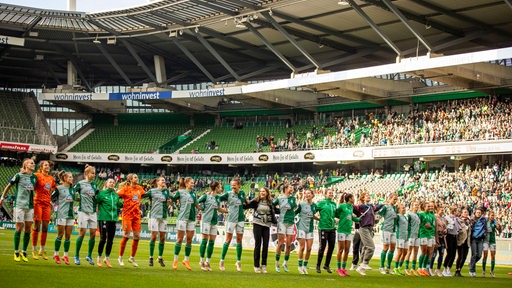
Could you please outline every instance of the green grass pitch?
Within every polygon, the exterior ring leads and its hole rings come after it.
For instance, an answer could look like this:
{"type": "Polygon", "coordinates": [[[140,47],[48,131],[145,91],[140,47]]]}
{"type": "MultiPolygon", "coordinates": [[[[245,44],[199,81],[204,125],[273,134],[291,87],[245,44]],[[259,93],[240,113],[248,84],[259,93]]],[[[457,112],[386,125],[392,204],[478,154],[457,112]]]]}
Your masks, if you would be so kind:
{"type": "MultiPolygon", "coordinates": [[[[218,270],[220,247],[215,247],[213,263],[214,272],[202,272],[199,267],[199,246],[194,245],[191,260],[193,271],[187,271],[181,264],[176,272],[171,268],[174,243],[166,243],[164,256],[168,267],[148,266],[149,240],[141,240],[136,258],[140,267],[134,268],[125,259],[125,267],[119,267],[116,260],[119,247],[119,237],[114,240],[112,259],[113,268],[90,266],[84,259],[87,248],[87,236],[82,247],[82,266],[60,264],[56,265],[52,260],[33,260],[29,257],[29,263],[14,263],[13,258],[13,230],[0,230],[0,277],[1,287],[86,287],[90,288],[99,287],[211,287],[233,288],[246,287],[283,287],[320,287],[324,288],[337,287],[374,287],[378,288],[393,287],[427,287],[431,288],[452,287],[511,287],[512,277],[506,273],[512,271],[512,267],[496,266],[496,278],[468,278],[467,265],[464,269],[464,278],[417,277],[404,277],[392,275],[381,275],[376,269],[367,272],[368,276],[362,277],[352,270],[351,277],[340,278],[336,273],[329,274],[324,271],[320,274],[311,269],[309,275],[300,275],[297,271],[297,254],[293,253],[289,262],[290,272],[275,273],[274,268],[274,252],[269,253],[268,274],[255,274],[252,265],[252,250],[245,249],[242,256],[243,272],[236,272],[234,262],[235,247],[230,248],[226,261],[226,271],[222,272],[218,270]]],[[[56,234],[49,234],[47,244],[48,255],[53,255],[53,245],[56,234]]],[[[74,241],[77,237],[72,235],[71,242],[70,256],[74,256],[74,241]]],[[[314,267],[317,255],[312,255],[309,266],[314,267]]],[[[378,268],[378,261],[373,261],[370,266],[378,268]]],[[[335,254],[330,268],[335,268],[335,254]]],[[[478,275],[481,275],[480,267],[477,267],[478,275]]],[[[131,240],[126,251],[130,251],[131,240]]]]}

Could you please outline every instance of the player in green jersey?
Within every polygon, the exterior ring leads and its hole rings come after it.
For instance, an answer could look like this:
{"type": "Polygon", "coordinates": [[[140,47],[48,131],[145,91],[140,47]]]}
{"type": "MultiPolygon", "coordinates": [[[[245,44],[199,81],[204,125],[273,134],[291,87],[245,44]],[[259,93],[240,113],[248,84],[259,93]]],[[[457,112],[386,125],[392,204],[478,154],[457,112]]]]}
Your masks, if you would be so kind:
{"type": "Polygon", "coordinates": [[[321,273],[321,266],[324,255],[325,248],[327,247],[326,259],[324,264],[323,269],[329,273],[333,273],[330,267],[330,263],[334,249],[336,239],[335,218],[336,204],[333,200],[334,192],[332,188],[327,188],[324,194],[325,198],[317,203],[317,209],[319,217],[318,229],[319,237],[319,246],[316,270],[317,273],[321,273]]]}
{"type": "Polygon", "coordinates": [[[241,261],[242,247],[242,242],[244,230],[244,224],[245,218],[244,211],[244,206],[247,202],[244,191],[240,190],[240,181],[238,178],[232,180],[230,183],[232,191],[223,194],[219,196],[219,201],[226,201],[228,206],[228,214],[225,222],[226,232],[225,242],[222,250],[219,264],[219,268],[221,271],[225,271],[224,260],[226,255],[234,233],[236,233],[236,268],[238,272],[242,271],[241,261]]]}
{"type": "Polygon", "coordinates": [[[408,220],[408,248],[407,253],[405,256],[405,269],[404,271],[406,275],[420,276],[416,270],[417,258],[418,253],[420,244],[419,235],[419,231],[420,219],[417,213],[420,205],[418,201],[413,201],[410,205],[409,211],[406,216],[408,220]],[[412,268],[413,269],[409,270],[409,265],[411,256],[412,254],[412,268]]]}
{"type": "Polygon", "coordinates": [[[218,209],[224,211],[224,209],[220,208],[220,204],[218,198],[219,193],[222,191],[222,186],[220,182],[216,181],[212,181],[210,184],[210,192],[203,195],[198,199],[198,203],[203,203],[202,211],[201,226],[202,240],[200,246],[200,268],[204,271],[212,271],[210,263],[218,231],[217,227],[218,219],[218,209]],[[205,258],[205,253],[206,255],[206,261],[205,258]]]}
{"type": "Polygon", "coordinates": [[[95,236],[97,227],[97,219],[95,199],[96,195],[99,191],[96,183],[93,181],[96,173],[93,166],[86,165],[84,171],[85,179],[80,181],[75,185],[74,190],[78,194],[80,205],[79,204],[78,220],[79,236],[77,237],[76,244],[74,262],[76,265],[80,265],[80,260],[79,255],[83,240],[88,228],[89,230],[88,254],[86,259],[89,264],[94,265],[92,258],[92,253],[95,243],[95,236]]]}
{"type": "Polygon", "coordinates": [[[163,258],[163,254],[165,242],[165,237],[168,230],[167,228],[168,204],[171,196],[169,191],[167,189],[166,182],[164,177],[159,177],[151,180],[149,184],[153,187],[142,196],[150,199],[151,205],[151,210],[149,216],[149,220],[148,227],[151,232],[150,245],[149,266],[153,266],[153,258],[157,233],[159,237],[158,252],[158,260],[157,260],[161,267],[166,267],[163,258]]]}
{"type": "Polygon", "coordinates": [[[185,257],[182,263],[186,268],[188,270],[192,270],[189,259],[192,247],[192,241],[195,233],[196,215],[196,208],[198,208],[196,195],[194,191],[194,180],[190,177],[181,177],[179,183],[179,190],[171,198],[173,202],[179,201],[179,208],[178,219],[176,227],[178,231],[177,234],[177,239],[175,245],[174,254],[173,269],[178,270],[178,261],[184,237],[186,236],[185,257]]]}
{"type": "Polygon", "coordinates": [[[501,233],[501,226],[496,220],[494,211],[488,211],[488,217],[486,230],[486,234],[484,240],[483,247],[482,268],[483,272],[482,273],[483,277],[485,277],[486,266],[487,262],[487,258],[490,250],[491,261],[490,274],[493,277],[495,277],[494,270],[495,265],[496,245],[496,232],[501,233]]]}
{"type": "Polygon", "coordinates": [[[353,231],[354,222],[360,222],[359,218],[355,217],[353,212],[355,199],[353,195],[349,193],[344,193],[340,198],[340,202],[337,208],[335,213],[335,217],[339,219],[338,223],[337,232],[338,252],[337,250],[337,272],[340,277],[351,276],[346,269],[346,264],[352,240],[354,236],[353,231]]]}
{"type": "Polygon", "coordinates": [[[14,261],[19,262],[21,261],[28,262],[26,251],[30,241],[31,227],[33,222],[34,210],[34,189],[37,179],[33,172],[35,168],[34,160],[26,158],[23,162],[19,173],[14,176],[5,188],[0,198],[0,206],[2,206],[6,194],[12,186],[15,186],[16,188],[13,212],[13,216],[15,224],[14,243],[14,261]],[[24,231],[23,244],[21,252],[19,249],[22,231],[24,231]]]}
{"type": "Polygon", "coordinates": [[[57,189],[53,191],[52,196],[53,202],[58,204],[57,213],[57,217],[58,233],[55,242],[55,247],[53,259],[57,264],[61,264],[61,259],[59,256],[59,252],[63,236],[65,237],[64,244],[64,253],[62,260],[65,264],[69,265],[68,253],[70,246],[70,238],[74,224],[74,212],[73,207],[75,195],[74,191],[72,187],[73,183],[73,177],[70,172],[60,171],[58,175],[61,185],[57,186],[57,189]]]}
{"type": "Polygon", "coordinates": [[[434,214],[435,206],[434,202],[430,201],[431,202],[424,203],[423,208],[424,208],[424,212],[417,213],[420,219],[419,233],[421,254],[419,258],[419,274],[423,276],[431,276],[428,271],[429,261],[434,249],[435,241],[435,226],[436,218],[434,214]]]}
{"type": "Polygon", "coordinates": [[[383,205],[378,213],[382,216],[383,221],[382,224],[381,233],[383,248],[380,259],[380,268],[379,270],[381,274],[395,274],[390,268],[393,258],[396,245],[396,220],[397,216],[395,203],[396,204],[398,200],[398,196],[394,193],[389,195],[387,204],[383,205]],[[385,261],[387,256],[387,262],[385,261]]]}
{"type": "Polygon", "coordinates": [[[397,254],[395,259],[395,263],[394,274],[402,276],[406,274],[402,269],[402,265],[408,250],[408,220],[405,214],[405,206],[403,203],[399,203],[397,206],[396,230],[397,246],[397,254]]]}
{"type": "Polygon", "coordinates": [[[297,226],[297,237],[299,242],[298,261],[298,268],[300,274],[308,274],[307,267],[311,252],[313,244],[314,238],[314,221],[319,219],[315,216],[316,212],[316,205],[313,201],[314,196],[313,192],[308,188],[304,193],[303,200],[299,204],[295,212],[298,216],[299,220],[297,226]]]}
{"type": "Polygon", "coordinates": [[[110,255],[112,250],[113,242],[116,230],[116,225],[119,217],[118,210],[123,207],[123,202],[115,190],[115,183],[114,179],[110,178],[106,180],[103,189],[96,196],[96,201],[98,213],[98,224],[100,232],[100,240],[98,246],[97,266],[101,267],[103,262],[107,268],[112,268],[110,261],[110,255]],[[105,256],[102,262],[101,257],[105,247],[105,256]]]}
{"type": "Polygon", "coordinates": [[[288,183],[284,183],[282,186],[284,192],[273,201],[273,205],[277,207],[280,212],[277,225],[278,243],[276,247],[275,264],[275,268],[276,272],[280,272],[280,255],[284,244],[285,246],[285,253],[283,265],[283,270],[288,273],[288,268],[287,264],[289,259],[291,248],[291,244],[293,240],[295,221],[294,223],[295,214],[294,209],[296,208],[297,204],[296,198],[292,195],[293,193],[294,187],[288,183]]]}

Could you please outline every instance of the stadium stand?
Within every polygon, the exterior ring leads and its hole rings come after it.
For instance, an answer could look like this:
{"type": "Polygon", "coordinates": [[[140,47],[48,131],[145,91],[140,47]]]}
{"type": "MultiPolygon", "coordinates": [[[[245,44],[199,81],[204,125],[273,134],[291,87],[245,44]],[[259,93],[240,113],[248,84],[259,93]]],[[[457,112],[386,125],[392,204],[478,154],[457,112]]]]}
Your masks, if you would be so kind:
{"type": "Polygon", "coordinates": [[[108,153],[152,153],[157,152],[158,148],[170,140],[183,134],[189,130],[189,120],[185,115],[165,114],[119,114],[117,120],[117,124],[112,116],[96,115],[93,121],[95,130],[76,145],[69,150],[72,152],[103,152],[108,151],[108,153]]]}

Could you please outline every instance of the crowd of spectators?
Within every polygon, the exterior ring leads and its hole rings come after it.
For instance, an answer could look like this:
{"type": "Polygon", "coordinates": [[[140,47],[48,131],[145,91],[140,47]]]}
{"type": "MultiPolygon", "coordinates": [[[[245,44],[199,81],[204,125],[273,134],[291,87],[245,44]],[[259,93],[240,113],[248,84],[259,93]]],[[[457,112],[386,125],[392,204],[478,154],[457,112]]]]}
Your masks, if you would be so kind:
{"type": "MultiPolygon", "coordinates": [[[[375,189],[370,191],[366,188],[369,181],[382,181],[384,174],[375,174],[370,177],[352,175],[348,177],[356,178],[360,177],[361,185],[354,187],[353,191],[345,188],[340,184],[332,185],[338,198],[342,193],[351,193],[357,196],[363,192],[369,192],[374,203],[382,203],[390,193],[398,192],[400,200],[408,206],[412,201],[434,201],[447,209],[455,204],[459,209],[466,208],[471,212],[479,207],[494,211],[497,219],[503,228],[501,237],[512,238],[512,163],[505,162],[482,166],[476,162],[473,168],[469,165],[462,165],[457,169],[450,171],[446,169],[439,169],[435,171],[427,171],[411,174],[404,172],[406,177],[401,177],[395,181],[400,181],[399,189],[393,190],[375,189]]],[[[320,188],[317,192],[317,201],[323,198],[321,191],[326,188],[320,188]]],[[[375,187],[382,187],[382,185],[376,185],[375,187]]]]}
{"type": "Polygon", "coordinates": [[[331,118],[328,123],[320,128],[313,126],[310,131],[304,131],[297,132],[293,129],[289,129],[285,138],[275,140],[273,136],[257,135],[256,140],[257,150],[261,152],[265,146],[269,146],[269,152],[335,148],[415,144],[441,142],[512,139],[512,108],[510,98],[489,97],[482,98],[462,99],[425,104],[417,107],[406,113],[398,113],[393,110],[386,114],[382,111],[375,114],[371,113],[351,118],[335,117],[331,118]]]}

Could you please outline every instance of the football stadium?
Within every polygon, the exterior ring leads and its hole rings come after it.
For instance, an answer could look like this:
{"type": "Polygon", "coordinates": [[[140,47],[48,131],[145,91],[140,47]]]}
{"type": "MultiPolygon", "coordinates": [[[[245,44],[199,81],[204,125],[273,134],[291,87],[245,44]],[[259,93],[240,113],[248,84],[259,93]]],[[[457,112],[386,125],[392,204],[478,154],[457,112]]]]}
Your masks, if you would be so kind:
{"type": "Polygon", "coordinates": [[[68,286],[145,287],[160,285],[179,287],[341,287],[439,287],[462,286],[509,287],[512,277],[512,0],[142,0],[95,3],[73,0],[47,2],[20,0],[0,4],[0,279],[5,287],[68,286]]]}

